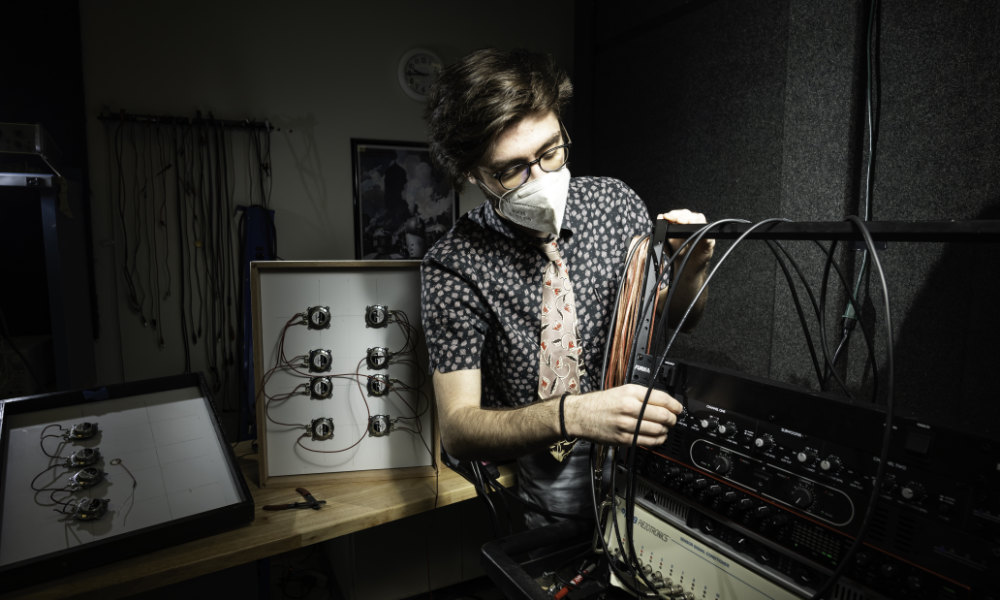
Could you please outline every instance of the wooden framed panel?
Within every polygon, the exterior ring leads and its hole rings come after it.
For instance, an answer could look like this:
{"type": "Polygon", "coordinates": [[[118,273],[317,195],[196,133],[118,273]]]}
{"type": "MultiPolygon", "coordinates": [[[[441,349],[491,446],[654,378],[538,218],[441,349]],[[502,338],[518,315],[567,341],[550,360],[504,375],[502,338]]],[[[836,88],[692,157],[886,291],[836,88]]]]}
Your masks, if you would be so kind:
{"type": "Polygon", "coordinates": [[[254,520],[254,503],[229,445],[225,442],[202,378],[196,373],[92,389],[16,398],[2,402],[0,409],[0,592],[66,575],[129,556],[210,535],[254,520]]]}
{"type": "Polygon", "coordinates": [[[420,294],[419,261],[271,261],[251,263],[255,389],[261,485],[301,485],[317,479],[377,479],[434,475],[437,465],[438,446],[426,354],[420,327],[420,294]]]}

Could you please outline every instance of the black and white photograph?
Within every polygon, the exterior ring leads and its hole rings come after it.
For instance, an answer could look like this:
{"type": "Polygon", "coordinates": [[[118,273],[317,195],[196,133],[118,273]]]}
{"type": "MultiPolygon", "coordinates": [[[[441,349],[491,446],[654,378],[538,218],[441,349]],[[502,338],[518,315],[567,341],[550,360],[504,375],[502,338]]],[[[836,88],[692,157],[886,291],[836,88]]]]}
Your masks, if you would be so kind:
{"type": "Polygon", "coordinates": [[[357,259],[419,259],[453,225],[457,212],[457,195],[450,185],[436,173],[432,165],[427,144],[418,143],[351,139],[353,166],[357,259]]]}

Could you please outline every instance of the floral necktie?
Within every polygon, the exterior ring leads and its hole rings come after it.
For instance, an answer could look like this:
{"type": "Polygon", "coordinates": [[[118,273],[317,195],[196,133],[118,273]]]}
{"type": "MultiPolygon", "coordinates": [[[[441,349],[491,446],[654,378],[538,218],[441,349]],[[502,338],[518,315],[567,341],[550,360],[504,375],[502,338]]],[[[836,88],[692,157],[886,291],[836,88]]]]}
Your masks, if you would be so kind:
{"type": "MultiPolygon", "coordinates": [[[[544,270],[541,310],[541,336],[539,344],[539,377],[538,394],[540,398],[549,398],[567,393],[574,394],[579,393],[579,380],[585,373],[581,362],[582,350],[579,339],[576,309],[567,267],[560,254],[556,240],[542,243],[541,248],[549,260],[544,270]]],[[[550,447],[550,453],[561,462],[571,451],[576,439],[558,441],[550,447]]]]}

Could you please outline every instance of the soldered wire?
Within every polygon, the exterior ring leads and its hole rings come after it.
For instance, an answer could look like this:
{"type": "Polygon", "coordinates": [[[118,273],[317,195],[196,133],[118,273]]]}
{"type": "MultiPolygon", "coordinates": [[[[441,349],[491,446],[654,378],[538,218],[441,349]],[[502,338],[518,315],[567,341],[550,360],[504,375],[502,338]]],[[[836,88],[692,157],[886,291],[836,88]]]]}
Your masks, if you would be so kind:
{"type": "MultiPolygon", "coordinates": [[[[358,438],[347,447],[331,450],[320,449],[307,446],[303,441],[313,436],[309,432],[311,425],[281,421],[271,416],[271,406],[287,402],[296,396],[310,394],[310,386],[305,382],[298,384],[290,390],[277,394],[267,392],[268,384],[276,373],[283,372],[311,381],[315,374],[301,369],[307,368],[307,355],[287,356],[285,348],[287,333],[293,326],[308,325],[308,311],[295,314],[286,321],[275,342],[273,352],[275,363],[261,375],[257,395],[257,402],[264,400],[264,417],[273,424],[294,429],[304,428],[308,431],[296,439],[296,445],[309,452],[324,453],[340,453],[354,448],[366,438],[373,417],[363,382],[369,382],[378,375],[362,374],[362,367],[369,358],[360,358],[353,373],[339,373],[322,375],[331,379],[348,379],[355,383],[364,406],[367,422],[360,430],[358,438]]],[[[426,370],[421,367],[417,354],[420,332],[410,324],[409,317],[403,310],[388,311],[387,322],[397,324],[403,335],[403,343],[401,347],[387,353],[386,368],[391,364],[412,364],[419,379],[411,384],[398,379],[387,379],[389,397],[396,399],[405,407],[405,413],[390,420],[390,431],[403,431],[417,436],[433,461],[434,454],[424,435],[422,419],[430,410],[431,400],[424,388],[427,382],[426,370]],[[403,392],[415,394],[417,402],[413,404],[404,396],[403,392]]]]}
{"type": "Polygon", "coordinates": [[[128,507],[123,516],[123,526],[127,521],[127,519],[134,505],[135,490],[136,490],[138,481],[134,475],[123,462],[121,458],[115,458],[110,461],[110,465],[119,466],[130,476],[132,482],[130,495],[122,502],[123,507],[128,506],[128,507]]]}
{"type": "Polygon", "coordinates": [[[44,427],[40,433],[39,443],[43,454],[50,458],[62,458],[58,453],[60,452],[67,442],[66,434],[69,430],[61,425],[57,424],[49,424],[44,427]],[[63,440],[59,445],[55,455],[52,454],[47,451],[44,446],[44,440],[53,437],[59,438],[63,440]],[[61,434],[46,434],[45,432],[53,427],[58,427],[63,433],[61,434]]]}

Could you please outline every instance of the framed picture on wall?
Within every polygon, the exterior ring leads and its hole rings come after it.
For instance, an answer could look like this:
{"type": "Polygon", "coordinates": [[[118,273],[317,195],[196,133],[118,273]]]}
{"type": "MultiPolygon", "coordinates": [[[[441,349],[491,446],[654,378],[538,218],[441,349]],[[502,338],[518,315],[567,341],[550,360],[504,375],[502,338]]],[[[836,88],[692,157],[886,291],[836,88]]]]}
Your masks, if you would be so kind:
{"type": "Polygon", "coordinates": [[[432,166],[428,145],[422,143],[351,139],[351,144],[355,221],[355,253],[357,259],[419,259],[454,224],[458,210],[458,196],[454,189],[432,166]]]}

